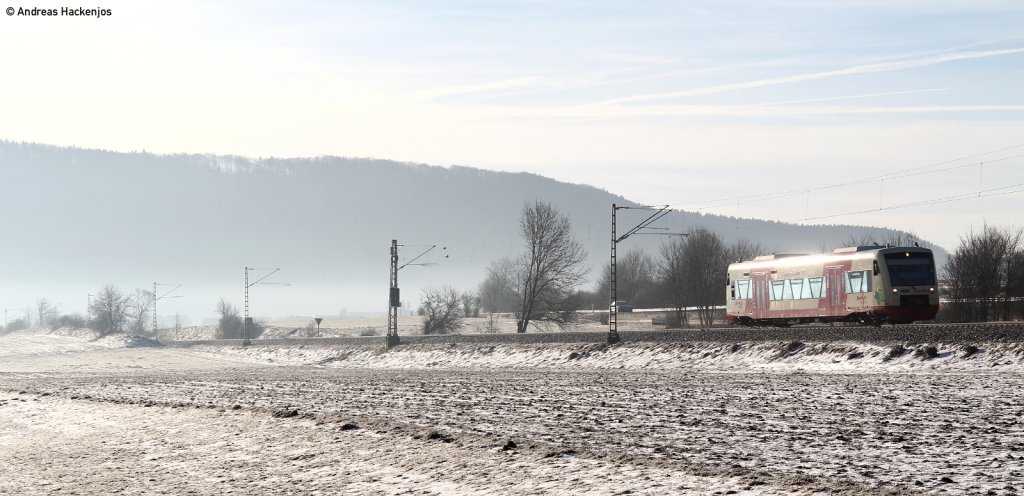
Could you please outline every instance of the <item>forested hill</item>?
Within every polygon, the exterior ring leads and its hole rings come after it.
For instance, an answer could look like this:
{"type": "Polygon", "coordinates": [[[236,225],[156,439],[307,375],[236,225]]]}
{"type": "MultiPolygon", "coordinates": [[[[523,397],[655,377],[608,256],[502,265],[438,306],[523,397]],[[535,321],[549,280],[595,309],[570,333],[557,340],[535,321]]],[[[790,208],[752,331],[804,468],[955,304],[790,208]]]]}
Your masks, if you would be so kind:
{"type": "MultiPolygon", "coordinates": [[[[572,219],[578,237],[589,251],[593,278],[607,262],[610,232],[609,205],[630,203],[627,199],[590,186],[564,183],[533,174],[497,172],[461,166],[443,167],[360,158],[251,159],[225,156],[124,153],[0,141],[0,228],[4,234],[0,275],[5,284],[34,283],[34,287],[67,283],[92,285],[113,284],[144,286],[161,279],[241,293],[243,266],[282,267],[282,275],[296,288],[287,294],[316,299],[325,291],[334,308],[380,308],[378,290],[386,285],[390,239],[400,240],[403,259],[431,244],[448,247],[425,257],[438,265],[426,270],[403,269],[402,278],[412,284],[450,284],[464,289],[477,284],[491,260],[521,252],[517,221],[524,203],[537,199],[551,202],[572,219]]],[[[745,237],[777,252],[817,252],[872,233],[882,239],[886,234],[871,228],[840,226],[801,226],[676,211],[660,223],[680,231],[703,225],[728,241],[745,237]]],[[[619,247],[624,250],[641,247],[656,255],[664,237],[636,236],[619,247]]],[[[642,219],[633,213],[620,215],[622,226],[642,219]]]]}

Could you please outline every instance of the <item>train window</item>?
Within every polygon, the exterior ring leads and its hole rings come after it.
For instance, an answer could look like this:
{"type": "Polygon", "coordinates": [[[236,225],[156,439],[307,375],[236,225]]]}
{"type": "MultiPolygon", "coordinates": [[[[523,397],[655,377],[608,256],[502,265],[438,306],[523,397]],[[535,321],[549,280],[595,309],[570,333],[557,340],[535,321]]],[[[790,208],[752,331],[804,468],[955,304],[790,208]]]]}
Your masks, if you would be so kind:
{"type": "Polygon", "coordinates": [[[845,275],[845,289],[846,293],[850,293],[859,292],[860,278],[860,272],[855,273],[847,272],[845,275]],[[856,289],[852,286],[856,285],[856,289]]]}
{"type": "Polygon", "coordinates": [[[783,300],[794,300],[794,295],[792,285],[792,280],[785,280],[783,290],[783,300]]]}
{"type": "Polygon", "coordinates": [[[779,300],[783,299],[785,281],[771,281],[771,300],[779,300]]]}
{"type": "Polygon", "coordinates": [[[808,279],[808,283],[809,293],[811,298],[822,298],[826,292],[826,287],[824,283],[824,279],[821,277],[814,277],[808,279]]]}
{"type": "Polygon", "coordinates": [[[791,281],[793,297],[796,299],[801,299],[806,298],[802,291],[804,287],[804,279],[795,279],[791,281]]]}
{"type": "Polygon", "coordinates": [[[736,299],[750,299],[751,284],[751,280],[736,280],[736,299]]]}
{"type": "Polygon", "coordinates": [[[897,253],[885,254],[885,261],[892,286],[928,286],[935,285],[936,279],[933,256],[930,252],[904,252],[903,254],[897,253]]]}
{"type": "Polygon", "coordinates": [[[845,273],[845,288],[847,293],[866,293],[871,291],[871,283],[870,271],[853,271],[845,273]]]}

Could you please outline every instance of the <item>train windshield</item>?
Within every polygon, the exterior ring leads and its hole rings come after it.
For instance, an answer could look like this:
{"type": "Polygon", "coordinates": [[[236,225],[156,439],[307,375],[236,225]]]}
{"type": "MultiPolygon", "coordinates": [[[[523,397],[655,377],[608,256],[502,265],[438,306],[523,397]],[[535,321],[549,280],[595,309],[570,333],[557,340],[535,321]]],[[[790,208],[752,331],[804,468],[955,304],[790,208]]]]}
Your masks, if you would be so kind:
{"type": "Polygon", "coordinates": [[[933,258],[931,253],[915,252],[885,253],[885,260],[887,265],[892,286],[935,286],[936,280],[933,258]]]}

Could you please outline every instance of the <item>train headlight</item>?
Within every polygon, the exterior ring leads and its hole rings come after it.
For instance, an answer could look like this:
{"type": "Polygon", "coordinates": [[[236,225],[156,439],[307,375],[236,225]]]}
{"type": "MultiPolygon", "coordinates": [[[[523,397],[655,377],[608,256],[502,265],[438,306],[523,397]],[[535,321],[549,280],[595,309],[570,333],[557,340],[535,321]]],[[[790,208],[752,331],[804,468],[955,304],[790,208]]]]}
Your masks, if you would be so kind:
{"type": "Polygon", "coordinates": [[[898,293],[898,289],[897,288],[893,288],[891,292],[895,294],[898,293]]]}
{"type": "Polygon", "coordinates": [[[929,288],[930,293],[931,292],[933,292],[937,289],[933,287],[929,288]]]}

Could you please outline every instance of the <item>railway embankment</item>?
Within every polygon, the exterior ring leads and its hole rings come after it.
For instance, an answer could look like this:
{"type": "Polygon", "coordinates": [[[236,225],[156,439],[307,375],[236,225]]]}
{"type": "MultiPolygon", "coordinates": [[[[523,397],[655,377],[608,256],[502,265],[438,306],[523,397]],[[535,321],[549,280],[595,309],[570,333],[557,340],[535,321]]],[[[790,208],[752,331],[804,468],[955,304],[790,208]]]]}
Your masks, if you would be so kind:
{"type": "MultiPolygon", "coordinates": [[[[964,344],[998,342],[1024,342],[1024,322],[1009,323],[925,324],[886,326],[797,326],[785,328],[765,327],[749,327],[635,331],[619,331],[622,343],[751,343],[774,342],[859,343],[885,344],[960,343],[964,344]]],[[[608,332],[582,332],[508,333],[427,335],[400,335],[400,345],[473,344],[594,344],[607,343],[608,332]]],[[[292,338],[255,339],[248,341],[251,346],[316,346],[321,345],[355,347],[384,345],[385,337],[292,338]]],[[[191,341],[164,341],[165,345],[180,347],[201,346],[243,346],[243,340],[195,340],[191,341]]]]}
{"type": "Polygon", "coordinates": [[[692,369],[728,372],[955,372],[1024,372],[1024,334],[1018,324],[986,324],[982,325],[902,326],[875,328],[851,327],[825,327],[774,329],[726,329],[646,332],[642,331],[622,332],[622,343],[607,345],[607,333],[539,333],[478,335],[402,336],[402,344],[384,352],[383,338],[345,338],[254,341],[250,347],[231,341],[195,343],[190,349],[242,361],[280,365],[308,365],[328,367],[397,369],[534,367],[560,369],[634,369],[657,370],[692,369]]]}

